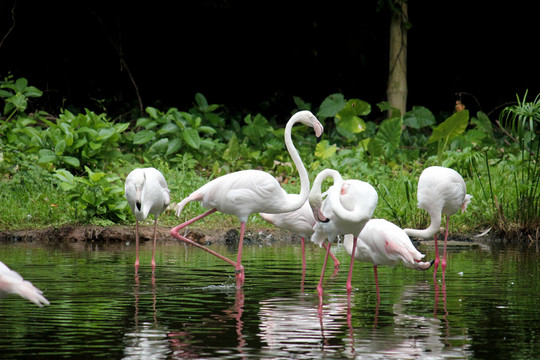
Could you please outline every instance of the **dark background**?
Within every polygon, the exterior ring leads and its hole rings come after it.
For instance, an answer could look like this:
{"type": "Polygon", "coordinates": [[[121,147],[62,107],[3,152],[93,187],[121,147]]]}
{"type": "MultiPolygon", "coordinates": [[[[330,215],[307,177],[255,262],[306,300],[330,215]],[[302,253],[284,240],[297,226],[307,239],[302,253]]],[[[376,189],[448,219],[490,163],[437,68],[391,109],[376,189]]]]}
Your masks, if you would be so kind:
{"type": "MultiPolygon", "coordinates": [[[[221,0],[150,2],[135,3],[122,1],[75,1],[65,2],[0,0],[0,37],[4,37],[13,23],[11,12],[15,3],[15,25],[0,47],[0,76],[26,77],[30,83],[46,93],[35,105],[56,115],[63,106],[101,110],[104,105],[109,114],[116,115],[138,106],[135,90],[121,58],[125,61],[141,94],[144,106],[153,105],[164,109],[174,106],[186,111],[191,105],[196,92],[204,93],[210,103],[218,103],[237,110],[283,116],[284,121],[295,107],[292,97],[297,95],[317,108],[326,96],[340,91],[348,98],[360,98],[373,104],[385,100],[388,71],[388,38],[390,13],[387,7],[377,10],[384,1],[335,1],[330,2],[221,0]]],[[[539,35],[536,12],[522,1],[478,4],[474,1],[411,1],[409,5],[409,17],[412,27],[408,34],[408,108],[423,104],[435,113],[452,111],[458,92],[466,93],[461,100],[473,111],[480,109],[496,117],[497,109],[523,95],[528,88],[530,101],[540,92],[539,57],[539,35]]]]}

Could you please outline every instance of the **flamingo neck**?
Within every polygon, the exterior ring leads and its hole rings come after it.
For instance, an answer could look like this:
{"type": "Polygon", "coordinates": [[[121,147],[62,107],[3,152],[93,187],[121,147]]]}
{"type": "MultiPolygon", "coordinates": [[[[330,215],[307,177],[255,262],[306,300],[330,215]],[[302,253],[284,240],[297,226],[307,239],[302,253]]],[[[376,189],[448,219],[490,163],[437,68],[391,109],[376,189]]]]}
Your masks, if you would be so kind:
{"type": "MultiPolygon", "coordinates": [[[[355,206],[354,210],[349,210],[344,207],[341,201],[341,197],[343,189],[342,184],[344,183],[340,182],[339,187],[330,192],[329,196],[331,201],[333,210],[336,217],[347,221],[353,223],[359,223],[368,221],[371,216],[372,216],[373,210],[369,211],[369,209],[365,207],[361,206],[355,206]]],[[[363,201],[367,201],[367,199],[362,199],[363,201]]]]}
{"type": "Polygon", "coordinates": [[[441,212],[430,212],[431,222],[428,228],[424,229],[404,229],[407,235],[414,237],[425,239],[430,239],[439,231],[441,223],[441,212]]]}
{"type": "Polygon", "coordinates": [[[285,130],[285,143],[292,160],[296,167],[298,171],[300,179],[301,187],[299,196],[290,196],[287,204],[286,205],[287,209],[284,211],[291,211],[295,210],[299,208],[307,201],[310,189],[310,183],[308,174],[299,154],[293,143],[291,135],[293,125],[301,119],[294,117],[288,121],[285,130]]]}
{"type": "Polygon", "coordinates": [[[320,209],[322,205],[322,196],[321,189],[322,183],[327,177],[332,177],[336,188],[341,188],[343,180],[339,172],[335,170],[331,169],[324,169],[317,175],[314,181],[313,186],[309,194],[309,203],[314,213],[315,218],[320,221],[324,221],[324,214],[320,213],[320,209]]]}

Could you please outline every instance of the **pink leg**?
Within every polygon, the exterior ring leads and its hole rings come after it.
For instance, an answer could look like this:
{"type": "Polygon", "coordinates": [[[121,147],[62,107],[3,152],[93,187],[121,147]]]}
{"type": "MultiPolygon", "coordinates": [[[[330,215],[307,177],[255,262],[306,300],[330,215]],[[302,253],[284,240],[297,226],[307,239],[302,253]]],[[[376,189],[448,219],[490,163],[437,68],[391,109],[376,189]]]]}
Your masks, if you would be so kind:
{"type": "Polygon", "coordinates": [[[241,287],[243,284],[245,279],[244,268],[241,264],[242,255],[243,249],[243,242],[246,224],[242,221],[241,226],[240,237],[238,247],[237,260],[235,270],[236,273],[237,287],[241,287]]]}
{"type": "Polygon", "coordinates": [[[136,220],[136,235],[135,233],[136,241],[136,252],[135,269],[137,273],[139,266],[139,233],[138,224],[138,220],[136,220]]]}
{"type": "Polygon", "coordinates": [[[152,272],[156,271],[155,270],[156,265],[155,258],[156,243],[157,239],[157,216],[155,216],[154,232],[153,243],[153,253],[151,263],[152,268],[152,272]]]}
{"type": "Polygon", "coordinates": [[[305,248],[305,239],[302,235],[301,239],[301,243],[302,261],[302,270],[304,274],[306,270],[306,265],[305,248]]]}
{"type": "Polygon", "coordinates": [[[443,257],[441,263],[442,272],[443,280],[444,282],[445,276],[445,271],[447,263],[446,256],[447,258],[447,242],[449,226],[449,217],[447,214],[446,221],[446,225],[444,242],[444,246],[443,257]]]}
{"type": "Polygon", "coordinates": [[[377,265],[373,265],[374,272],[374,276],[376,285],[377,301],[377,303],[380,303],[380,294],[379,289],[378,278],[377,265]]]}
{"type": "Polygon", "coordinates": [[[353,239],[353,245],[351,257],[351,261],[349,271],[348,277],[346,285],[347,292],[350,293],[352,290],[352,277],[353,269],[355,258],[355,253],[357,242],[357,238],[356,235],[353,239]]]}
{"type": "Polygon", "coordinates": [[[434,281],[436,281],[436,275],[438,267],[440,262],[438,246],[437,238],[437,234],[434,235],[435,248],[435,252],[434,269],[434,281]]]}
{"type": "MultiPolygon", "coordinates": [[[[334,262],[334,268],[337,269],[339,268],[340,264],[340,262],[330,250],[330,255],[332,258],[334,262]]],[[[328,251],[328,249],[326,245],[325,244],[321,245],[328,251]]]]}
{"type": "Polygon", "coordinates": [[[317,291],[319,296],[320,302],[321,304],[322,302],[322,297],[323,291],[322,284],[324,277],[327,262],[330,251],[330,244],[329,242],[327,249],[326,247],[327,252],[326,250],[325,260],[323,266],[319,283],[317,287],[317,291]]]}
{"type": "Polygon", "coordinates": [[[208,215],[218,210],[216,209],[212,209],[182,224],[181,224],[170,230],[170,235],[179,240],[199,248],[210,253],[215,256],[225,261],[236,268],[237,264],[233,261],[222,255],[187,238],[179,234],[179,231],[183,228],[208,215]]]}

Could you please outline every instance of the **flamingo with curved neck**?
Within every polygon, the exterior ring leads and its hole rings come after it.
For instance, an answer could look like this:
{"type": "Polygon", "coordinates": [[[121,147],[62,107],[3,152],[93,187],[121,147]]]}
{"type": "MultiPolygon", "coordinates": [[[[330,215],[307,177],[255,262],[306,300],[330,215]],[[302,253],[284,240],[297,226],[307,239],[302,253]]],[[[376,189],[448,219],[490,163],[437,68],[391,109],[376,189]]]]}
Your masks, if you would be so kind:
{"type": "Polygon", "coordinates": [[[430,225],[425,229],[403,229],[408,236],[428,239],[434,236],[436,254],[434,272],[434,279],[435,279],[439,263],[441,263],[444,280],[446,265],[446,251],[450,216],[456,213],[460,210],[465,211],[473,196],[466,194],[466,185],[461,175],[453,169],[437,166],[432,166],[423,170],[419,178],[417,194],[418,207],[427,211],[431,220],[430,225]],[[446,214],[446,222],[444,242],[444,251],[442,261],[440,260],[437,241],[437,237],[441,224],[442,214],[446,214]]]}
{"type": "Polygon", "coordinates": [[[309,193],[310,185],[307,171],[292,141],[291,135],[293,124],[300,123],[313,128],[317,137],[322,135],[324,128],[313,114],[308,111],[301,111],[294,114],[287,123],[284,136],[287,149],[298,171],[301,184],[300,194],[287,194],[281,187],[279,183],[272,175],[260,170],[244,170],[224,175],[211,181],[192,193],[178,204],[177,216],[180,216],[181,212],[186,204],[192,201],[200,201],[202,206],[211,210],[175,227],[170,232],[173,237],[209,252],[234,266],[236,271],[237,286],[241,286],[245,279],[243,266],[241,264],[243,241],[246,223],[250,214],[258,212],[269,213],[280,213],[293,211],[301,207],[307,200],[309,193]],[[207,248],[188,239],[178,233],[182,228],[216,211],[237,216],[241,222],[241,226],[237,257],[237,261],[235,262],[207,248]]]}
{"type": "Polygon", "coordinates": [[[350,292],[352,288],[351,280],[354,263],[354,251],[358,235],[373,214],[378,201],[377,191],[368,183],[358,180],[343,180],[341,176],[336,170],[328,169],[321,171],[314,182],[309,198],[310,204],[318,221],[314,228],[314,233],[310,239],[321,246],[325,240],[329,243],[320,279],[317,289],[320,297],[322,297],[322,283],[330,249],[330,245],[338,235],[353,234],[353,250],[346,288],[350,292]],[[321,191],[322,181],[328,177],[333,177],[334,185],[328,190],[326,198],[323,202],[321,191]]]}

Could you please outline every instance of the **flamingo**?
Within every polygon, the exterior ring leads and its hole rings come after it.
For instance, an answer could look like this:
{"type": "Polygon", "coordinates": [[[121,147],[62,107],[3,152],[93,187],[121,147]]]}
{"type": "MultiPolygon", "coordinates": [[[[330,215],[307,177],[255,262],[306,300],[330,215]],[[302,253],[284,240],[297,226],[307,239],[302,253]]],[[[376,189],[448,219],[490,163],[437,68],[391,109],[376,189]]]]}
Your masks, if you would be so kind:
{"type": "Polygon", "coordinates": [[[156,245],[158,216],[167,208],[170,202],[170,192],[163,174],[158,170],[149,166],[148,168],[137,168],[130,172],[126,179],[125,186],[125,195],[132,212],[136,219],[136,256],[135,267],[138,271],[139,263],[139,221],[144,221],[150,213],[154,215],[153,252],[151,263],[153,272],[156,266],[155,259],[155,251],[156,245]]]}
{"type": "Polygon", "coordinates": [[[281,187],[278,181],[272,176],[266,172],[258,170],[244,170],[224,175],[209,182],[193,192],[179,203],[176,213],[179,217],[186,204],[192,201],[200,201],[202,206],[210,210],[171,229],[170,233],[175,238],[198,247],[220,258],[235,267],[237,287],[241,287],[245,278],[244,269],[241,263],[244,234],[247,220],[250,215],[257,212],[270,213],[277,213],[293,211],[301,207],[307,200],[310,187],[308,174],[292,141],[291,134],[293,125],[299,122],[314,129],[317,139],[321,136],[324,130],[322,125],[310,111],[299,111],[292,116],[286,124],[284,137],[287,149],[299,173],[301,185],[300,194],[287,194],[281,187]],[[216,211],[237,216],[241,223],[237,258],[235,262],[179,234],[181,229],[216,211]]]}
{"type": "Polygon", "coordinates": [[[357,237],[373,214],[378,201],[378,196],[376,190],[369,183],[358,180],[343,180],[337,170],[325,169],[317,175],[310,193],[309,200],[310,205],[317,220],[311,240],[315,243],[322,245],[326,239],[329,244],[317,290],[322,298],[322,284],[331,242],[340,234],[353,234],[353,251],[351,255],[351,262],[346,287],[349,294],[352,290],[352,274],[354,262],[354,251],[356,247],[357,237]],[[321,187],[322,181],[327,177],[333,177],[334,185],[328,190],[328,194],[324,201],[322,200],[321,187]]]}
{"type": "MultiPolygon", "coordinates": [[[[398,226],[384,219],[370,219],[366,224],[359,235],[354,255],[355,259],[362,262],[368,262],[373,264],[377,296],[377,302],[380,302],[380,298],[377,269],[377,265],[387,265],[393,267],[401,261],[405,267],[418,270],[426,270],[430,268],[434,260],[430,262],[421,262],[425,255],[420,253],[413,245],[408,235],[398,226]]],[[[346,252],[351,256],[353,252],[353,234],[348,234],[344,236],[344,245],[346,252]]]]}
{"type": "Polygon", "coordinates": [[[437,166],[432,166],[423,170],[419,178],[417,194],[418,207],[427,211],[431,219],[431,222],[428,228],[422,230],[418,229],[404,229],[408,236],[428,239],[434,236],[435,248],[436,254],[434,272],[434,279],[436,279],[437,270],[440,262],[444,280],[446,265],[446,253],[448,233],[450,216],[456,213],[461,209],[464,213],[473,196],[466,194],[466,185],[461,175],[453,169],[437,166]],[[441,223],[442,214],[446,214],[446,222],[444,242],[444,249],[442,261],[440,261],[437,240],[437,236],[441,223]]]}
{"type": "MultiPolygon", "coordinates": [[[[268,222],[279,228],[299,234],[301,238],[302,266],[303,273],[306,269],[305,246],[305,237],[310,236],[314,233],[313,227],[316,223],[316,221],[308,201],[306,201],[302,207],[292,212],[272,214],[260,213],[261,217],[268,222]]],[[[331,251],[330,255],[333,259],[335,268],[339,268],[340,262],[331,251]]],[[[326,250],[326,245],[323,245],[326,250]]]]}
{"type": "Polygon", "coordinates": [[[0,260],[0,297],[10,294],[17,294],[26,299],[27,299],[40,307],[51,304],[43,295],[42,291],[37,288],[30,282],[26,280],[18,273],[12,270],[0,260]]]}

